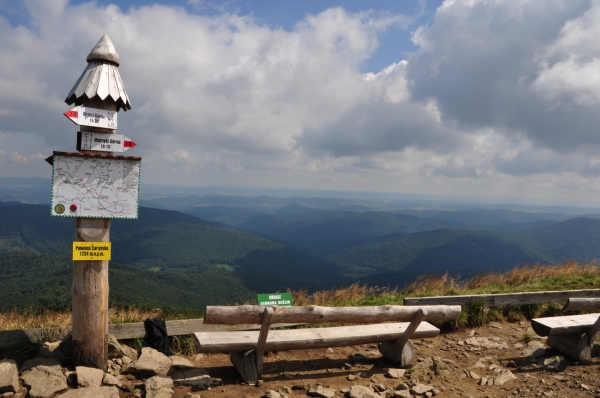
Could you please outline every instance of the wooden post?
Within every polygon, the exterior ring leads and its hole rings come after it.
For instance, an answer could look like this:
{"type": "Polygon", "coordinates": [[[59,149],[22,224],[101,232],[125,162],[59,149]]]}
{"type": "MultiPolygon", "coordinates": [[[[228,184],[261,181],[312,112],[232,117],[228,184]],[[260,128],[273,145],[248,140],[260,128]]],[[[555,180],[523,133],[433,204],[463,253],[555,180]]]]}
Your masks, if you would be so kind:
{"type": "MultiPolygon", "coordinates": [[[[108,301],[109,293],[108,270],[108,260],[101,261],[74,261],[72,295],[72,308],[73,324],[72,333],[74,365],[79,366],[95,367],[106,371],[108,358],[108,301]]],[[[118,112],[121,108],[128,111],[131,107],[117,68],[120,63],[120,58],[108,36],[104,35],[95,46],[87,57],[88,66],[64,101],[70,105],[74,103],[83,107],[100,109],[118,112]]],[[[110,218],[76,218],[74,242],[109,242],[110,234],[110,218]]],[[[81,132],[87,131],[114,134],[116,130],[107,128],[93,127],[81,125],[81,132]]],[[[108,154],[113,152],[99,152],[108,154]]]]}
{"type": "MultiPolygon", "coordinates": [[[[106,372],[108,357],[108,304],[109,290],[108,271],[109,261],[74,261],[72,290],[73,342],[73,359],[76,366],[96,367],[106,372]]],[[[89,242],[110,242],[110,219],[92,218],[76,218],[75,233],[74,241],[89,242]]],[[[97,97],[92,100],[85,99],[82,106],[87,107],[116,111],[116,104],[112,101],[100,101],[97,97]]],[[[116,130],[93,127],[87,127],[82,126],[81,131],[93,131],[114,134],[116,130]]]]}

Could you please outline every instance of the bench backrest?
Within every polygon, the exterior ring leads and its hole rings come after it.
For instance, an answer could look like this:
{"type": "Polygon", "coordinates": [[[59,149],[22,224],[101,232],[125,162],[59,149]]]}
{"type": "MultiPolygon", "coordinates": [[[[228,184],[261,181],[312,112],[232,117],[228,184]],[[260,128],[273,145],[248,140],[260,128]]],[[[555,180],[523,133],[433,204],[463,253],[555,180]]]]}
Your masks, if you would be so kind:
{"type": "Polygon", "coordinates": [[[600,309],[600,298],[568,298],[563,310],[591,310],[600,309]]]}
{"type": "MultiPolygon", "coordinates": [[[[438,321],[449,320],[458,318],[461,312],[461,305],[408,306],[385,305],[383,306],[339,307],[307,306],[273,307],[273,316],[271,322],[276,323],[328,323],[332,322],[347,323],[358,323],[363,324],[389,322],[401,322],[413,320],[420,309],[427,310],[423,321],[438,321]]],[[[237,325],[242,324],[262,324],[265,306],[243,305],[241,306],[207,306],[204,320],[205,324],[237,325]]]]}

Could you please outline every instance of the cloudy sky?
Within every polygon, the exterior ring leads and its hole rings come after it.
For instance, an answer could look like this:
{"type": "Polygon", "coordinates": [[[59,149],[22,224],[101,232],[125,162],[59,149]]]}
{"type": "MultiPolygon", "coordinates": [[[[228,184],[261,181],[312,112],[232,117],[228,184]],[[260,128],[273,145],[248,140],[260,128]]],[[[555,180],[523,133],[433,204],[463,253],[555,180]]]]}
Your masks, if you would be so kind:
{"type": "Polygon", "coordinates": [[[600,1],[561,0],[332,1],[229,0],[131,1],[0,0],[0,177],[27,176],[50,177],[51,169],[43,160],[54,150],[74,151],[77,127],[61,114],[71,108],[63,101],[86,65],[85,57],[104,33],[108,33],[122,59],[119,70],[132,103],[132,110],[119,115],[119,133],[128,135],[139,144],[126,154],[143,156],[142,182],[200,185],[234,185],[525,198],[533,201],[598,204],[600,187],[600,1]]]}

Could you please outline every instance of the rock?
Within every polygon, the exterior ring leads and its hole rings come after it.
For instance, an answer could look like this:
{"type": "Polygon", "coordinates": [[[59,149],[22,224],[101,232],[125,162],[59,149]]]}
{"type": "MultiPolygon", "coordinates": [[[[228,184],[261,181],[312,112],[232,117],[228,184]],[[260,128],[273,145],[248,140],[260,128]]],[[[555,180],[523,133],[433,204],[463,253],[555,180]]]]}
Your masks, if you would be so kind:
{"type": "Polygon", "coordinates": [[[481,358],[471,367],[476,368],[484,369],[488,367],[487,366],[483,361],[481,358]]]}
{"type": "Polygon", "coordinates": [[[108,357],[111,359],[116,358],[127,357],[134,361],[138,359],[137,351],[132,348],[125,345],[121,345],[115,337],[114,335],[110,334],[108,336],[108,357]]]}
{"type": "Polygon", "coordinates": [[[326,353],[328,355],[334,354],[334,349],[330,347],[331,348],[327,348],[326,353]]]}
{"type": "Polygon", "coordinates": [[[312,387],[308,390],[307,395],[312,397],[329,398],[333,398],[336,394],[336,390],[326,388],[322,386],[318,385],[312,387]]]}
{"type": "Polygon", "coordinates": [[[144,347],[140,356],[138,359],[127,366],[126,372],[144,377],[151,377],[157,375],[167,375],[171,368],[172,362],[167,356],[154,349],[148,347],[144,347]]]}
{"type": "Polygon", "coordinates": [[[74,389],[67,392],[58,396],[57,398],[119,398],[119,393],[117,387],[110,387],[107,386],[103,387],[90,387],[74,389]]]}
{"type": "Polygon", "coordinates": [[[268,390],[266,391],[265,392],[264,397],[269,398],[281,398],[281,394],[273,390],[268,390]]]}
{"type": "Polygon", "coordinates": [[[38,356],[46,358],[52,358],[56,359],[62,363],[66,360],[66,357],[60,349],[61,342],[45,342],[40,350],[38,356]]]}
{"type": "Polygon", "coordinates": [[[185,398],[200,398],[202,397],[198,394],[194,394],[190,392],[188,392],[182,397],[185,398]]]}
{"type": "Polygon", "coordinates": [[[16,361],[11,359],[8,359],[0,361],[0,393],[11,392],[17,392],[19,388],[18,367],[16,361]]]}
{"type": "Polygon", "coordinates": [[[93,368],[81,366],[76,367],[77,378],[77,382],[80,387],[99,387],[102,385],[102,381],[104,377],[104,372],[100,369],[93,368]]]}
{"type": "Polygon", "coordinates": [[[556,356],[555,357],[547,358],[544,361],[543,366],[545,370],[557,372],[564,370],[564,367],[560,359],[560,357],[556,356]]]}
{"type": "Polygon", "coordinates": [[[406,371],[405,369],[398,369],[392,368],[387,371],[386,376],[394,379],[398,379],[403,377],[406,371]]]}
{"type": "Polygon", "coordinates": [[[127,356],[123,356],[121,359],[123,365],[128,365],[134,361],[129,357],[127,356]]]}
{"type": "Polygon", "coordinates": [[[175,355],[168,357],[171,359],[172,363],[172,367],[176,369],[192,369],[196,367],[187,359],[186,358],[175,355]]]}
{"type": "Polygon", "coordinates": [[[393,398],[412,398],[412,396],[409,391],[405,390],[401,391],[394,391],[392,397],[393,398]]]}
{"type": "Polygon", "coordinates": [[[62,368],[56,359],[50,358],[35,358],[25,362],[23,366],[24,371],[21,376],[24,385],[29,388],[29,396],[33,398],[44,398],[49,397],[59,392],[67,389],[66,377],[63,373],[62,368]]]}
{"type": "Polygon", "coordinates": [[[179,386],[192,386],[197,389],[206,389],[211,386],[211,379],[207,371],[203,369],[197,368],[191,369],[183,369],[175,370],[170,376],[172,377],[174,385],[179,386]]]}
{"type": "Polygon", "coordinates": [[[505,370],[497,376],[494,380],[494,385],[503,385],[508,381],[516,379],[516,378],[512,372],[508,370],[505,370]]]}
{"type": "Polygon", "coordinates": [[[410,393],[417,395],[424,395],[428,392],[432,391],[434,387],[429,385],[421,384],[420,383],[415,385],[410,389],[410,393]]]}
{"type": "Polygon", "coordinates": [[[114,376],[109,374],[105,374],[103,379],[102,382],[105,385],[110,386],[114,386],[121,387],[122,385],[122,383],[114,376]]]}
{"type": "Polygon", "coordinates": [[[409,390],[409,388],[408,384],[404,383],[399,384],[395,389],[398,390],[409,390]]]}
{"type": "Polygon", "coordinates": [[[173,380],[169,377],[162,375],[157,375],[148,379],[145,384],[146,398],[167,398],[172,396],[173,392],[173,380]]]}
{"type": "Polygon", "coordinates": [[[489,325],[490,328],[498,329],[502,329],[502,325],[500,323],[496,322],[490,322],[489,325]]]}
{"type": "Polygon", "coordinates": [[[349,381],[353,381],[357,379],[357,376],[350,374],[347,376],[347,380],[349,381]]]}
{"type": "Polygon", "coordinates": [[[362,398],[377,397],[380,395],[376,393],[372,389],[364,386],[359,385],[355,385],[351,387],[351,388],[346,394],[346,398],[362,398]]]}
{"type": "Polygon", "coordinates": [[[525,357],[529,357],[533,358],[540,357],[545,355],[546,351],[544,344],[544,343],[534,340],[528,343],[526,348],[523,350],[523,354],[525,357]]]}

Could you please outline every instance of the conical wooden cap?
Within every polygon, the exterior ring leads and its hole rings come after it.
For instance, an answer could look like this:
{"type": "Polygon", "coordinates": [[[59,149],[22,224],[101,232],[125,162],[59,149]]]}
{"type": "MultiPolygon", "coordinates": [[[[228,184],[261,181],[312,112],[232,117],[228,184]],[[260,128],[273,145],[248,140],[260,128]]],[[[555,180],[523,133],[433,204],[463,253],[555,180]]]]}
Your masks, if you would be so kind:
{"type": "Polygon", "coordinates": [[[92,61],[109,61],[115,63],[118,67],[120,64],[120,58],[112,42],[106,33],[104,34],[89,54],[86,59],[88,63],[92,61]]]}

